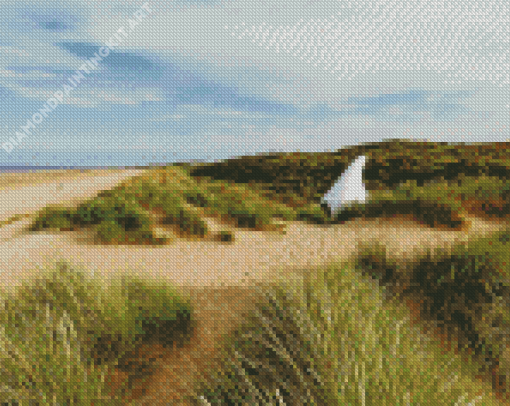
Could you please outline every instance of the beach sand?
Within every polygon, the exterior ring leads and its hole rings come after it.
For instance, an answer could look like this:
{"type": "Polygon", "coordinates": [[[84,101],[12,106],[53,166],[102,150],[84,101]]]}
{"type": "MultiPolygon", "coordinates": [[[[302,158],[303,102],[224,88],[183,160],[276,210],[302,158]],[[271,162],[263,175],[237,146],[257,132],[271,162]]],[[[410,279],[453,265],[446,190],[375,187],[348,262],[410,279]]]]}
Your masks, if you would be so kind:
{"type": "MultiPolygon", "coordinates": [[[[460,231],[435,230],[404,219],[397,219],[387,222],[357,220],[334,226],[323,226],[294,222],[288,223],[286,233],[241,230],[235,229],[235,243],[224,244],[210,240],[196,241],[177,239],[168,246],[98,246],[79,239],[74,232],[49,232],[27,233],[23,231],[31,220],[25,219],[0,228],[0,285],[11,293],[23,282],[30,282],[37,278],[41,266],[63,259],[102,280],[105,284],[116,283],[121,275],[132,272],[138,276],[169,282],[191,296],[196,308],[197,334],[190,345],[177,353],[155,347],[149,349],[153,354],[165,354],[159,373],[151,381],[151,404],[166,404],[163,399],[174,399],[185,393],[186,388],[214,359],[215,343],[237,325],[244,315],[258,299],[254,289],[256,283],[270,283],[281,278],[286,281],[299,281],[307,268],[320,267],[346,258],[355,252],[357,243],[363,241],[379,242],[387,246],[393,255],[410,255],[415,250],[422,252],[428,247],[448,247],[455,243],[502,228],[502,224],[473,219],[469,227],[460,231]],[[169,390],[168,380],[174,382],[169,390]]],[[[126,170],[115,173],[81,174],[74,178],[62,177],[47,182],[25,185],[0,191],[0,221],[17,213],[34,212],[48,204],[76,202],[93,196],[101,190],[111,188],[129,177],[139,174],[142,170],[126,170]],[[56,189],[59,183],[64,183],[63,190],[56,189]]],[[[212,219],[206,220],[213,229],[226,229],[212,219]]],[[[124,379],[120,370],[114,379],[124,379]]]]}
{"type": "Polygon", "coordinates": [[[122,174],[131,169],[70,169],[68,170],[38,170],[34,172],[24,173],[12,173],[8,172],[4,173],[0,173],[0,190],[15,188],[19,186],[25,186],[51,182],[56,181],[70,181],[77,180],[88,177],[102,176],[108,174],[122,174]]]}
{"type": "Polygon", "coordinates": [[[33,213],[49,204],[66,204],[84,200],[95,195],[101,190],[110,189],[119,183],[133,176],[143,173],[144,169],[111,169],[106,170],[93,170],[81,172],[78,170],[37,172],[33,173],[0,173],[0,222],[5,220],[16,214],[33,213]]]}

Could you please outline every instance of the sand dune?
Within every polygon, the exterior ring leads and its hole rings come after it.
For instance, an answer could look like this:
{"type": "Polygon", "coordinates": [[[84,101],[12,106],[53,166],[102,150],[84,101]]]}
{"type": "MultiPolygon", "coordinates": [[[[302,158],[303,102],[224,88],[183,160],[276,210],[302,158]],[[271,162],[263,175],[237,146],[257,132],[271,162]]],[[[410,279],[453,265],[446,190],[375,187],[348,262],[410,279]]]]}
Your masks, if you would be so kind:
{"type": "MultiPolygon", "coordinates": [[[[427,247],[446,247],[460,240],[466,241],[473,235],[480,236],[488,232],[501,229],[503,225],[472,218],[470,229],[462,231],[449,231],[432,229],[409,221],[401,220],[385,222],[356,220],[345,224],[327,226],[313,225],[300,222],[287,223],[287,233],[283,235],[276,232],[235,229],[235,243],[223,244],[211,240],[197,241],[178,239],[166,246],[98,246],[79,239],[80,234],[72,232],[47,232],[29,233],[25,231],[31,219],[26,219],[0,228],[0,285],[11,290],[23,281],[35,278],[41,266],[63,259],[82,267],[108,283],[115,280],[124,273],[131,272],[151,278],[160,278],[181,287],[248,286],[255,281],[263,281],[277,277],[289,278],[299,274],[298,270],[310,267],[322,266],[349,256],[354,252],[357,242],[371,240],[386,244],[394,255],[402,255],[418,250],[422,251],[427,247]]],[[[35,212],[49,203],[67,204],[91,197],[100,191],[114,186],[128,177],[138,174],[141,170],[127,170],[122,173],[102,174],[92,177],[87,177],[64,183],[64,191],[57,191],[58,181],[0,191],[1,221],[17,213],[35,212]]],[[[208,218],[210,229],[224,229],[225,227],[208,218]]]]}
{"type": "Polygon", "coordinates": [[[5,220],[15,214],[26,213],[33,213],[49,204],[65,204],[95,196],[100,190],[110,189],[124,180],[144,172],[144,169],[135,169],[119,170],[96,170],[87,172],[73,171],[58,171],[58,173],[46,173],[0,174],[0,221],[5,220]]]}
{"type": "Polygon", "coordinates": [[[38,265],[48,264],[58,259],[64,259],[82,267],[109,282],[129,271],[150,278],[161,278],[182,287],[227,286],[245,286],[255,281],[263,281],[277,276],[277,270],[281,269],[280,275],[286,278],[291,277],[299,269],[325,265],[353,254],[358,241],[378,241],[388,246],[394,255],[410,253],[414,250],[423,250],[427,247],[446,247],[460,240],[467,241],[470,236],[482,234],[503,227],[496,224],[478,221],[473,224],[469,232],[436,230],[407,223],[379,224],[375,222],[354,221],[348,224],[325,227],[295,222],[288,223],[285,236],[274,232],[235,230],[235,244],[223,244],[212,241],[193,241],[179,239],[167,246],[100,246],[87,243],[76,238],[76,232],[50,232],[24,233],[23,229],[31,220],[24,220],[0,229],[0,283],[6,287],[37,274],[38,265]]]}
{"type": "MultiPolygon", "coordinates": [[[[48,232],[28,233],[24,230],[31,220],[26,219],[0,228],[0,285],[12,293],[22,282],[30,282],[37,278],[40,267],[60,259],[65,259],[104,281],[104,286],[119,280],[120,275],[131,272],[140,276],[172,283],[191,295],[195,305],[198,324],[197,336],[187,349],[179,351],[181,361],[172,358],[166,349],[165,371],[154,377],[153,395],[161,400],[175,398],[194,378],[214,356],[214,345],[219,338],[234,328],[244,312],[249,310],[257,296],[250,296],[254,282],[262,283],[284,279],[300,278],[302,271],[310,267],[323,266],[347,257],[355,252],[357,242],[372,240],[385,244],[393,255],[405,255],[431,247],[447,247],[459,241],[466,241],[473,236],[479,237],[494,230],[501,229],[504,225],[473,219],[467,230],[459,231],[436,230],[400,219],[389,222],[355,220],[344,224],[329,226],[312,225],[299,222],[289,222],[286,235],[268,231],[251,231],[235,229],[235,243],[223,244],[209,240],[195,241],[176,239],[173,244],[158,247],[138,246],[104,246],[92,245],[80,240],[75,232],[48,232]],[[173,378],[172,390],[156,380],[173,378]],[[168,368],[176,368],[174,373],[168,372],[168,368]]],[[[57,190],[59,180],[0,191],[1,220],[17,213],[33,212],[48,204],[76,202],[93,196],[101,190],[111,188],[123,180],[140,172],[135,169],[121,173],[85,177],[64,182],[63,190],[57,190]]],[[[207,219],[212,229],[221,227],[211,219],[207,219]]],[[[150,404],[156,404],[152,395],[150,404]]],[[[161,351],[152,347],[151,352],[161,351]]]]}

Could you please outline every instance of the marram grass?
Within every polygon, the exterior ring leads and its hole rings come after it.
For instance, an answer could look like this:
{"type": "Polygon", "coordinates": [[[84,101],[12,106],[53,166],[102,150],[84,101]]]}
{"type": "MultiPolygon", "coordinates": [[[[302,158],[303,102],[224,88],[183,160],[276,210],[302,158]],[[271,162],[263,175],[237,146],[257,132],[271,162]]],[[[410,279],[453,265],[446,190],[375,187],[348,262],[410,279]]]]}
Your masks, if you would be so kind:
{"type": "MultiPolygon", "coordinates": [[[[396,281],[375,268],[360,269],[371,265],[362,259],[368,255],[386,267],[397,266],[382,249],[361,247],[358,256],[322,269],[309,270],[301,284],[282,283],[266,291],[266,298],[235,333],[225,338],[222,366],[219,371],[211,371],[207,380],[198,384],[194,403],[204,405],[389,405],[492,405],[503,404],[494,397],[495,390],[490,381],[477,379],[483,369],[480,357],[468,356],[466,351],[439,351],[439,339],[422,334],[418,326],[412,324],[401,295],[390,299],[392,292],[387,284],[396,281]],[[374,278],[374,272],[379,272],[378,279],[374,278]]],[[[398,273],[412,272],[412,264],[401,264],[391,277],[396,278],[398,273]]],[[[463,246],[452,253],[452,261],[460,261],[463,246]]],[[[438,260],[445,259],[443,250],[437,252],[438,260]]],[[[490,345],[490,334],[486,330],[485,343],[490,345]]],[[[504,241],[499,234],[491,239],[504,241]]],[[[477,272],[473,267],[471,275],[477,272]]]]}
{"type": "MultiPolygon", "coordinates": [[[[401,299],[388,300],[390,289],[370,275],[379,271],[367,262],[351,260],[320,269],[310,269],[300,282],[281,281],[265,292],[265,299],[224,343],[221,370],[209,372],[208,380],[198,383],[193,401],[198,404],[221,405],[253,404],[258,405],[407,405],[430,404],[453,405],[497,405],[491,384],[475,378],[480,366],[473,357],[462,360],[464,353],[438,351],[439,343],[434,338],[424,336],[409,320],[409,314],[401,299]],[[360,269],[361,264],[371,269],[360,269]]],[[[105,291],[86,281],[66,265],[60,265],[60,271],[35,287],[22,289],[17,296],[6,301],[0,313],[2,353],[10,355],[1,359],[0,402],[4,404],[61,404],[90,405],[93,399],[100,404],[127,404],[116,397],[108,396],[104,378],[108,370],[150,330],[156,321],[175,321],[177,314],[191,314],[187,301],[175,301],[172,288],[151,286],[136,279],[105,291]],[[100,350],[101,337],[117,337],[114,348],[100,350]]],[[[502,254],[501,249],[507,242],[507,233],[499,233],[490,239],[470,244],[473,255],[493,249],[502,254]]],[[[361,249],[359,258],[379,258],[376,263],[392,265],[383,249],[361,249]]],[[[412,266],[398,268],[402,272],[410,272],[412,266]]],[[[451,251],[460,259],[460,249],[451,251]]]]}
{"type": "MultiPolygon", "coordinates": [[[[87,282],[82,274],[64,263],[58,263],[56,270],[44,272],[43,278],[31,286],[22,286],[15,295],[3,296],[0,311],[0,342],[2,357],[0,361],[0,405],[91,405],[93,401],[97,404],[120,405],[126,404],[118,397],[108,396],[109,390],[105,378],[109,370],[116,365],[119,359],[141,341],[153,339],[155,335],[166,340],[183,338],[158,335],[158,330],[169,331],[168,325],[181,321],[183,315],[186,321],[186,331],[178,332],[185,336],[193,330],[192,309],[188,300],[180,298],[170,286],[157,285],[134,278],[124,278],[122,286],[112,286],[105,290],[98,281],[87,282]],[[101,345],[105,338],[114,338],[108,348],[101,345]]],[[[119,390],[130,391],[125,383],[119,390]]]]}

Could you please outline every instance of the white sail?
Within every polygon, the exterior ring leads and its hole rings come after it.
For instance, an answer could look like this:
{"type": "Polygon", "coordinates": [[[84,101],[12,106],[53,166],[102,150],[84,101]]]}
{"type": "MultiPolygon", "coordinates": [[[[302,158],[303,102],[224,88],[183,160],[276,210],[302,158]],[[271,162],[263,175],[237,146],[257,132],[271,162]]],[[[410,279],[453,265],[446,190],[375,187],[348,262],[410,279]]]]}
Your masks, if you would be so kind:
{"type": "Polygon", "coordinates": [[[362,203],[366,201],[367,197],[367,192],[362,178],[362,174],[366,161],[366,156],[359,156],[354,162],[335,183],[330,191],[324,195],[323,199],[328,205],[331,210],[332,215],[336,214],[341,208],[341,207],[356,201],[362,203]]]}

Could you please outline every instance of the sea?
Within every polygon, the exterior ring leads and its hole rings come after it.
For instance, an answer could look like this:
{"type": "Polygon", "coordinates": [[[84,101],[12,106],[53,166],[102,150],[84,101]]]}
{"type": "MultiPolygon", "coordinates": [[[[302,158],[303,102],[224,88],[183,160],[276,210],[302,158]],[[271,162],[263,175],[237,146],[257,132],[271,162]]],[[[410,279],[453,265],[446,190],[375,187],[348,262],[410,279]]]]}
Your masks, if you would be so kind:
{"type": "Polygon", "coordinates": [[[136,169],[167,165],[179,162],[188,163],[213,162],[218,159],[214,159],[210,156],[199,156],[188,153],[174,154],[170,156],[161,154],[123,154],[121,155],[115,152],[105,153],[79,153],[75,152],[69,153],[37,153],[17,155],[14,151],[11,156],[0,156],[0,173],[26,173],[35,172],[43,170],[73,170],[80,169],[84,170],[93,169],[136,169]]]}

